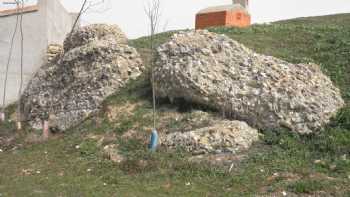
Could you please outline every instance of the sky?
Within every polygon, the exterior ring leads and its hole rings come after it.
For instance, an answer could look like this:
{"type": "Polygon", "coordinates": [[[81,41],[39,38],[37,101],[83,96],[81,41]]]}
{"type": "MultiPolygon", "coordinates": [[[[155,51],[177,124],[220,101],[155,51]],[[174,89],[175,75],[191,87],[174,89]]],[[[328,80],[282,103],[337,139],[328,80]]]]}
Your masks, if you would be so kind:
{"type": "MultiPolygon", "coordinates": [[[[250,0],[250,10],[253,23],[260,23],[271,22],[279,20],[300,17],[324,15],[340,13],[350,13],[350,0],[250,0]]],[[[148,28],[148,22],[144,12],[144,7],[149,0],[107,0],[104,6],[100,6],[86,13],[82,18],[83,24],[98,23],[102,23],[115,24],[119,25],[129,38],[135,38],[147,35],[149,31],[148,28]]],[[[194,28],[195,20],[195,14],[200,10],[209,6],[223,5],[232,3],[232,0],[161,0],[161,22],[159,32],[169,30],[194,28]]],[[[83,1],[84,0],[60,0],[69,11],[78,11],[83,1]]]]}

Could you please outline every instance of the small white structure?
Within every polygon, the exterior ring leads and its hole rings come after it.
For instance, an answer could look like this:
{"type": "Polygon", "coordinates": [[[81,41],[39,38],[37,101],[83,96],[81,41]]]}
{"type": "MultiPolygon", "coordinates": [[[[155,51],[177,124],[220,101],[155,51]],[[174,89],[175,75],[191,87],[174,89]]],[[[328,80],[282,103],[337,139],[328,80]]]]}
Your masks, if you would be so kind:
{"type": "MultiPolygon", "coordinates": [[[[62,5],[59,0],[29,0],[30,4],[25,6],[23,13],[24,54],[23,61],[24,59],[23,72],[24,83],[23,90],[32,76],[46,61],[46,51],[49,44],[61,44],[65,38],[66,34],[70,32],[77,15],[68,12],[62,5]]],[[[13,34],[16,24],[16,9],[17,5],[12,5],[15,7],[7,7],[10,6],[3,3],[8,2],[14,2],[14,0],[0,0],[0,108],[2,104],[6,66],[8,58],[12,34],[13,34]]],[[[6,105],[17,100],[20,83],[20,61],[21,57],[20,52],[20,32],[18,27],[16,36],[15,36],[13,52],[9,69],[6,96],[6,105]]]]}

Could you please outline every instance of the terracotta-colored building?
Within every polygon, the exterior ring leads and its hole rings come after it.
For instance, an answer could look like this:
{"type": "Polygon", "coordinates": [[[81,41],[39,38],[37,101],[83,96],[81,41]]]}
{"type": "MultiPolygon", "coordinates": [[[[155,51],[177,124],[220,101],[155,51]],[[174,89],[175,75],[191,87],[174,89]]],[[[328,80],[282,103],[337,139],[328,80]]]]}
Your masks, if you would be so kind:
{"type": "Polygon", "coordinates": [[[210,27],[220,26],[239,27],[247,27],[251,25],[251,17],[248,10],[248,0],[234,0],[234,4],[221,6],[210,7],[202,10],[197,13],[196,18],[196,29],[202,29],[210,27]]]}

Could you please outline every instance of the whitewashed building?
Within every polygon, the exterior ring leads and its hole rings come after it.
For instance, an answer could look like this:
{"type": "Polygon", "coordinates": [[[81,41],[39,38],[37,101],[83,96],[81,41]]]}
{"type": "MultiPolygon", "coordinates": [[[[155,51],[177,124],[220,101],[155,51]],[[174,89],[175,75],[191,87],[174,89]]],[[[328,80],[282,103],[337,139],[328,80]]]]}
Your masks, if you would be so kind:
{"type": "MultiPolygon", "coordinates": [[[[23,27],[24,43],[23,70],[24,84],[23,88],[25,88],[29,80],[39,67],[41,67],[46,60],[46,52],[48,44],[62,44],[66,34],[70,32],[77,15],[70,13],[64,8],[59,0],[25,0],[25,6],[23,10],[23,27]]],[[[11,38],[15,29],[18,10],[16,5],[9,5],[8,2],[14,2],[14,0],[0,0],[0,100],[0,108],[2,104],[4,85],[6,67],[8,59],[11,42],[11,38]]],[[[9,68],[6,95],[6,105],[17,100],[20,83],[20,62],[21,58],[20,49],[20,36],[19,25],[13,44],[13,52],[9,68]]]]}

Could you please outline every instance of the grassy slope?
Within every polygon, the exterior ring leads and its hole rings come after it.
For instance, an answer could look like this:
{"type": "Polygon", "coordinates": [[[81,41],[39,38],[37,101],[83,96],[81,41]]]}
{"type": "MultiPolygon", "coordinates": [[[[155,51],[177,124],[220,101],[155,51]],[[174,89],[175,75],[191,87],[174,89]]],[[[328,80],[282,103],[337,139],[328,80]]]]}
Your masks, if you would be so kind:
{"type": "MultiPolygon", "coordinates": [[[[130,158],[120,165],[116,165],[102,158],[94,140],[87,140],[83,137],[89,133],[99,134],[109,132],[121,134],[131,129],[139,131],[141,136],[146,133],[151,122],[149,115],[151,111],[151,104],[149,100],[149,88],[147,81],[142,78],[132,83],[121,92],[106,100],[106,106],[122,106],[128,101],[132,103],[143,103],[137,108],[132,110],[131,115],[120,118],[118,122],[109,122],[102,113],[96,118],[89,120],[74,130],[74,134],[70,134],[43,144],[31,145],[26,148],[0,154],[0,194],[7,196],[146,196],[154,195],[159,196],[228,196],[279,193],[283,190],[299,194],[319,194],[344,196],[349,195],[350,175],[350,107],[345,108],[332,123],[317,135],[300,137],[281,131],[276,132],[266,131],[261,144],[257,144],[250,152],[251,157],[229,174],[226,169],[188,163],[185,158],[186,154],[181,152],[171,153],[164,151],[151,155],[146,151],[144,142],[136,140],[126,140],[118,139],[122,152],[130,158]],[[21,171],[24,169],[34,170],[26,175],[21,171]],[[80,150],[74,147],[80,143],[80,150]],[[35,173],[40,169],[40,174],[35,173]]],[[[225,34],[241,42],[260,53],[271,55],[296,63],[313,61],[321,65],[323,69],[341,89],[348,104],[350,100],[350,14],[342,15],[306,18],[279,22],[271,25],[257,25],[247,29],[223,28],[209,29],[212,31],[225,34]]],[[[147,44],[148,38],[140,38],[130,43],[140,50],[147,60],[148,55],[147,44]]],[[[172,33],[164,33],[157,36],[158,45],[167,40],[172,33]]],[[[167,127],[179,127],[178,121],[170,121],[167,127]]],[[[10,130],[11,126],[7,125],[6,129],[2,127],[0,137],[10,130]]],[[[182,116],[192,116],[188,111],[182,116]]]]}

